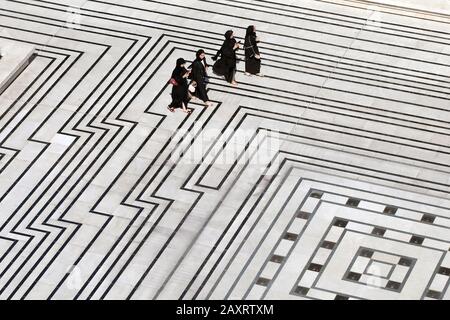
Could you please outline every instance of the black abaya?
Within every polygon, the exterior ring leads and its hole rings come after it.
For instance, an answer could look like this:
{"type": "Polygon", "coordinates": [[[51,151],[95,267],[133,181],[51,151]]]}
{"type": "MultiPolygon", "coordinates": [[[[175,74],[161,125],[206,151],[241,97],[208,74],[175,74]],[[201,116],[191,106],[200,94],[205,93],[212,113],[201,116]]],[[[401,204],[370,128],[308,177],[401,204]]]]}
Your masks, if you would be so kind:
{"type": "Polygon", "coordinates": [[[197,59],[193,62],[192,67],[192,80],[196,82],[197,86],[195,92],[195,96],[204,102],[210,101],[209,100],[206,88],[206,81],[207,75],[205,67],[205,65],[202,60],[198,59],[197,59]]]}
{"type": "Polygon", "coordinates": [[[173,85],[172,90],[172,101],[169,107],[175,109],[183,107],[183,103],[186,108],[190,100],[188,92],[188,82],[186,78],[183,78],[183,76],[188,71],[183,67],[176,67],[172,74],[172,78],[175,79],[178,85],[173,85]]]}
{"type": "Polygon", "coordinates": [[[230,83],[234,81],[236,70],[236,64],[237,60],[236,55],[236,49],[234,49],[235,43],[236,45],[236,40],[233,38],[225,40],[221,48],[213,59],[217,59],[220,55],[220,59],[216,61],[213,67],[214,73],[220,76],[224,76],[226,80],[230,83]]]}
{"type": "Polygon", "coordinates": [[[260,54],[259,49],[257,45],[258,41],[256,40],[256,36],[257,35],[253,34],[246,37],[244,46],[245,52],[245,68],[246,72],[252,74],[256,74],[260,73],[261,65],[261,60],[256,58],[255,56],[260,54]]]}

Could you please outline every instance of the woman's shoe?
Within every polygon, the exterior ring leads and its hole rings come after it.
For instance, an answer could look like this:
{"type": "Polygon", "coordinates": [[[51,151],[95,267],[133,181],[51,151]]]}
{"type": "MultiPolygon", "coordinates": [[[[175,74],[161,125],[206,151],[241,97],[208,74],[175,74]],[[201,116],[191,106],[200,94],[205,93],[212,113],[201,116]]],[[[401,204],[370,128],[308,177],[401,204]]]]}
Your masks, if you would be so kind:
{"type": "Polygon", "coordinates": [[[253,76],[248,72],[243,73],[247,76],[251,76],[249,77],[253,76]]]}
{"type": "Polygon", "coordinates": [[[174,108],[170,106],[167,107],[167,108],[169,111],[173,113],[174,112],[174,108]]]}
{"type": "Polygon", "coordinates": [[[264,77],[264,74],[260,73],[257,73],[256,76],[260,77],[264,77]]]}

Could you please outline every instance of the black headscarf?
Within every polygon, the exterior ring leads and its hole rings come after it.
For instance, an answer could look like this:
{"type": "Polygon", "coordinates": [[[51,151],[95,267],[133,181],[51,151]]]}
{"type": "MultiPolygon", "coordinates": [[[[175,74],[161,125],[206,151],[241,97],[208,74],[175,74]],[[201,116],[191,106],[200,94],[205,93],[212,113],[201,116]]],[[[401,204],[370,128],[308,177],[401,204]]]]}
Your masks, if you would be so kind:
{"type": "Polygon", "coordinates": [[[235,38],[231,38],[232,34],[233,36],[233,32],[232,30],[228,30],[225,34],[225,38],[226,38],[224,42],[223,46],[233,48],[236,43],[237,42],[235,38]]]}
{"type": "Polygon", "coordinates": [[[256,33],[254,29],[254,27],[255,26],[252,25],[248,26],[248,27],[246,31],[246,37],[250,36],[254,36],[256,33]]]}
{"type": "Polygon", "coordinates": [[[181,58],[179,58],[178,60],[177,58],[176,65],[178,68],[181,68],[182,65],[186,63],[185,59],[181,58]]]}
{"type": "Polygon", "coordinates": [[[232,30],[228,30],[225,34],[225,36],[226,40],[230,40],[232,35],[233,35],[233,31],[232,30]]]}
{"type": "Polygon", "coordinates": [[[185,59],[181,58],[178,58],[176,62],[176,66],[174,70],[173,69],[172,77],[176,77],[180,76],[180,77],[184,75],[187,71],[185,67],[182,67],[182,65],[186,63],[185,59]]]}
{"type": "Polygon", "coordinates": [[[196,54],[196,59],[201,60],[202,60],[200,57],[200,55],[204,54],[206,52],[202,49],[201,49],[197,51],[196,54]]]}

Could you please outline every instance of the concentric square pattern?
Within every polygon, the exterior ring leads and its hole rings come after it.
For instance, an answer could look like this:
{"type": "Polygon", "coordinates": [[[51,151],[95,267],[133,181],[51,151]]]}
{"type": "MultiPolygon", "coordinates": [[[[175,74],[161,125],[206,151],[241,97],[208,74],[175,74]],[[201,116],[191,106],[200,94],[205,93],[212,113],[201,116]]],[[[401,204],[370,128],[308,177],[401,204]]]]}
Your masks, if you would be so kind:
{"type": "Polygon", "coordinates": [[[240,244],[231,248],[235,257],[215,280],[216,284],[208,294],[209,298],[282,299],[445,299],[450,281],[450,264],[448,231],[449,213],[447,209],[432,205],[431,197],[362,182],[354,181],[330,175],[294,168],[276,196],[284,197],[285,201],[278,204],[279,211],[272,211],[270,206],[261,214],[240,244]],[[295,196],[290,198],[284,196],[291,187],[295,196]],[[421,203],[409,199],[423,199],[426,203],[421,203]],[[423,212],[416,208],[427,208],[423,212]],[[269,230],[267,224],[272,221],[269,230]]]}

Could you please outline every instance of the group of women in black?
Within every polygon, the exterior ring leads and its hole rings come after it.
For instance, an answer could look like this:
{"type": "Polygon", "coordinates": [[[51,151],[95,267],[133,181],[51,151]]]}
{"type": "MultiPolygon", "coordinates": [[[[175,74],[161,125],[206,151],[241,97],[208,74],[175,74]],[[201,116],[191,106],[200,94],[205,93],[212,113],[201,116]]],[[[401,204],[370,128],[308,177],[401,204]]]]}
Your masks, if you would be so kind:
{"type": "MultiPolygon", "coordinates": [[[[209,99],[206,87],[209,81],[208,74],[209,65],[207,64],[204,50],[198,50],[196,54],[196,58],[190,67],[190,71],[186,67],[186,61],[182,58],[178,59],[176,67],[169,82],[173,85],[172,92],[172,102],[168,107],[168,111],[173,112],[180,107],[185,113],[192,113],[188,106],[189,101],[194,97],[202,101],[208,107],[212,105],[209,99]]],[[[236,86],[236,67],[238,60],[235,52],[240,49],[241,43],[235,39],[233,30],[230,30],[225,33],[225,40],[216,55],[212,58],[215,62],[212,69],[215,74],[219,76],[223,76],[231,85],[236,86]]],[[[261,58],[258,46],[259,39],[256,35],[256,30],[254,26],[249,26],[247,29],[244,43],[245,59],[245,75],[249,76],[254,75],[262,76],[260,71],[261,67],[261,58]]]]}

